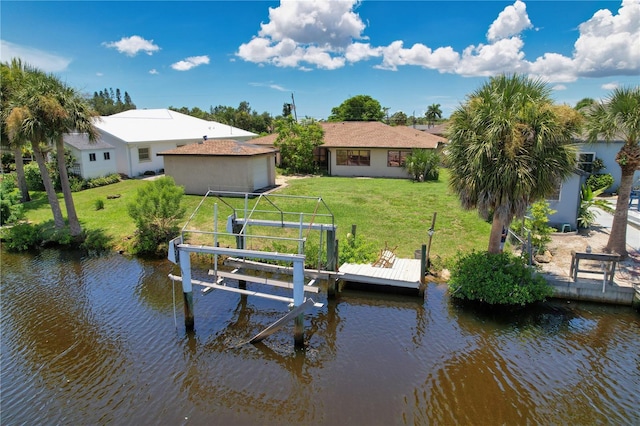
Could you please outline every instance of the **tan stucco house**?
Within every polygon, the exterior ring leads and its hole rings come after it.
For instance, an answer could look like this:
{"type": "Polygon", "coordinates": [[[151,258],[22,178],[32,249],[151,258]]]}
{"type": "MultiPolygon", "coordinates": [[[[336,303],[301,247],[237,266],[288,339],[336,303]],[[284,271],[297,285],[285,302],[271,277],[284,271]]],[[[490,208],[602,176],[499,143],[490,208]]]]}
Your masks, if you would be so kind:
{"type": "MultiPolygon", "coordinates": [[[[426,149],[439,151],[447,143],[445,138],[403,126],[390,126],[380,122],[345,121],[347,122],[318,122],[324,131],[323,144],[317,149],[316,156],[317,163],[331,176],[340,176],[406,178],[410,176],[402,166],[404,159],[414,149],[426,149]]],[[[264,137],[253,139],[250,143],[266,146],[273,146],[278,135],[272,134],[264,137]]]]}
{"type": "Polygon", "coordinates": [[[251,193],[275,186],[275,157],[277,150],[271,147],[259,146],[246,142],[227,139],[220,140],[205,140],[158,153],[164,160],[164,167],[165,175],[173,177],[176,183],[184,187],[187,194],[204,195],[208,190],[217,191],[227,191],[251,193]]]}

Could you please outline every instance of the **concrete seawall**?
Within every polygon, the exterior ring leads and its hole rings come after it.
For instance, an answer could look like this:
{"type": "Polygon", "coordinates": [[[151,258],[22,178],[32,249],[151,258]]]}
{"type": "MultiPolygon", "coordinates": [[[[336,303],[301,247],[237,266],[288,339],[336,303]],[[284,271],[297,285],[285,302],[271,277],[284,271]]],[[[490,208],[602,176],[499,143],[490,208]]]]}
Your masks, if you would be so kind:
{"type": "Polygon", "coordinates": [[[579,278],[576,282],[565,278],[547,274],[544,275],[548,283],[554,287],[554,298],[569,300],[584,301],[630,306],[638,306],[640,303],[640,295],[638,290],[631,286],[620,286],[616,284],[605,284],[603,293],[603,284],[602,280],[583,279],[579,278]]]}

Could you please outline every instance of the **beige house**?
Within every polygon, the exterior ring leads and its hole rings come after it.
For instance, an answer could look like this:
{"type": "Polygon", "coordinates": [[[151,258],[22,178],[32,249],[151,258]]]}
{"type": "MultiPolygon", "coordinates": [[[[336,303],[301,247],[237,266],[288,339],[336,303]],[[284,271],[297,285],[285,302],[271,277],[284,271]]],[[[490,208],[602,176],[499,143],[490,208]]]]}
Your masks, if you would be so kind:
{"type": "MultiPolygon", "coordinates": [[[[406,157],[414,149],[426,149],[440,151],[446,142],[445,138],[403,126],[390,126],[380,122],[352,122],[319,122],[324,131],[324,143],[316,150],[316,159],[321,168],[333,176],[348,176],[406,178],[410,176],[402,166],[406,157]]],[[[250,143],[265,146],[273,147],[278,134],[274,134],[254,139],[250,143]]]]}
{"type": "Polygon", "coordinates": [[[277,150],[272,148],[234,140],[224,139],[220,140],[206,140],[158,153],[164,160],[165,175],[173,177],[176,183],[184,187],[187,194],[204,195],[208,190],[217,191],[228,191],[249,193],[256,192],[275,186],[275,157],[277,150]]]}

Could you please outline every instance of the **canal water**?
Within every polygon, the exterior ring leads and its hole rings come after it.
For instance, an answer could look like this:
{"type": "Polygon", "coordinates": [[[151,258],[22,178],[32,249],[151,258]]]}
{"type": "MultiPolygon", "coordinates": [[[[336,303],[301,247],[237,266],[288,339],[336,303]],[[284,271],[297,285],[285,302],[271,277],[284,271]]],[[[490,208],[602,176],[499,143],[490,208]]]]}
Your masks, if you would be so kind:
{"type": "Polygon", "coordinates": [[[326,293],[318,295],[325,307],[311,310],[305,315],[306,351],[294,351],[292,326],[274,334],[258,345],[242,344],[285,313],[287,308],[280,302],[215,291],[206,296],[194,291],[196,331],[185,334],[180,284],[173,285],[166,275],[179,272],[167,261],[143,261],[114,254],[84,258],[76,253],[49,250],[29,255],[1,252],[1,425],[38,424],[85,425],[245,425],[329,425],[640,424],[640,314],[629,308],[558,302],[519,312],[492,314],[452,304],[443,285],[429,285],[424,299],[347,291],[335,302],[326,300],[326,293]]]}

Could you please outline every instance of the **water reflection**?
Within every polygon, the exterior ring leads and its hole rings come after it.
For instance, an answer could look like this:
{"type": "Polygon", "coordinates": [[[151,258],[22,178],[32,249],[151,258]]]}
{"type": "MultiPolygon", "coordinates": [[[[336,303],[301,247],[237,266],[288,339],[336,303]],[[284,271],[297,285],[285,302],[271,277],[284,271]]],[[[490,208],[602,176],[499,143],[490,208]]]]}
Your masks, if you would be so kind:
{"type": "Polygon", "coordinates": [[[76,253],[45,251],[37,255],[15,255],[2,252],[1,312],[2,318],[2,424],[288,424],[325,425],[426,424],[586,424],[599,423],[632,424],[640,417],[636,391],[640,386],[640,315],[630,310],[581,304],[551,303],[532,309],[499,315],[451,303],[443,286],[429,285],[425,299],[347,291],[336,301],[328,301],[322,292],[319,296],[325,307],[311,310],[304,315],[306,350],[293,350],[293,323],[256,345],[244,343],[286,313],[287,307],[279,302],[225,292],[194,293],[195,333],[184,333],[180,283],[174,289],[167,275],[175,268],[168,262],[147,262],[115,255],[84,259],[76,253]]]}

